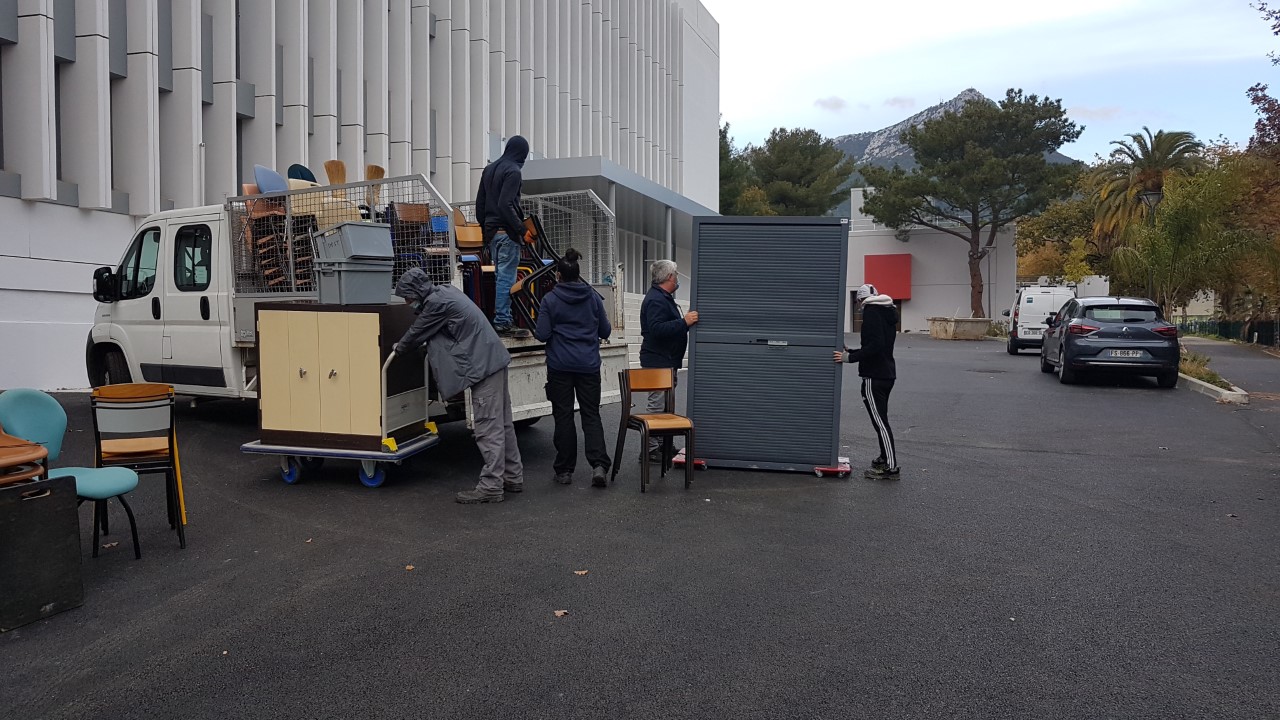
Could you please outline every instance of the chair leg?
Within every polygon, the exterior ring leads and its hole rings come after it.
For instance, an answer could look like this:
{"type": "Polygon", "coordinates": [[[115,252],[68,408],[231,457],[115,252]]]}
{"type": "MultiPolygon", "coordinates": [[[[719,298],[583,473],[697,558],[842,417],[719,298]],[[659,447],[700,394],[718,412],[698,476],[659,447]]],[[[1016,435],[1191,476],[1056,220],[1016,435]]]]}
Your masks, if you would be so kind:
{"type": "Polygon", "coordinates": [[[650,468],[650,463],[648,458],[647,451],[649,440],[649,434],[647,429],[641,429],[641,440],[640,444],[642,449],[641,462],[641,492],[645,493],[649,482],[650,468]]]}
{"type": "Polygon", "coordinates": [[[140,548],[139,544],[135,518],[133,513],[129,505],[122,494],[116,497],[124,509],[130,522],[133,544],[135,552],[135,559],[141,559],[140,548]]]}
{"type": "Polygon", "coordinates": [[[100,514],[105,514],[105,500],[94,500],[93,528],[92,557],[97,558],[99,554],[99,546],[100,540],[99,533],[101,525],[100,514]]]}
{"type": "Polygon", "coordinates": [[[176,529],[176,483],[174,474],[172,469],[165,470],[166,486],[166,498],[168,518],[171,529],[176,529]]]}
{"type": "Polygon", "coordinates": [[[685,490],[691,488],[693,472],[695,468],[695,435],[694,431],[691,427],[686,434],[685,461],[685,490]]]}
{"type": "Polygon", "coordinates": [[[620,424],[617,442],[615,450],[614,459],[610,480],[611,484],[616,479],[622,460],[627,430],[625,417],[620,424]]]}
{"type": "Polygon", "coordinates": [[[186,549],[185,530],[182,520],[178,496],[177,481],[177,476],[175,472],[170,471],[169,476],[169,483],[172,490],[173,504],[172,511],[176,522],[175,526],[177,530],[180,543],[180,549],[186,549]]]}
{"type": "Polygon", "coordinates": [[[108,514],[106,510],[107,506],[107,501],[102,499],[103,507],[103,512],[101,513],[100,520],[103,537],[109,535],[108,514]]]}
{"type": "Polygon", "coordinates": [[[663,437],[661,455],[662,460],[661,467],[661,477],[665,479],[665,475],[669,468],[670,461],[673,456],[673,436],[668,435],[663,437]]]}

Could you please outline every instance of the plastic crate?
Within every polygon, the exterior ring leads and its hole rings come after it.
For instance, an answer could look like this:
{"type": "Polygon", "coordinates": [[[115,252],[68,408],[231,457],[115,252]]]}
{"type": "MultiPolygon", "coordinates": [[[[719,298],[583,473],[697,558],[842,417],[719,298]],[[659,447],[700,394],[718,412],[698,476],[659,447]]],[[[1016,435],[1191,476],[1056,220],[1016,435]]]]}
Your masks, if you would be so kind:
{"type": "Polygon", "coordinates": [[[385,223],[359,222],[343,222],[315,236],[315,257],[318,262],[338,263],[354,260],[393,260],[394,255],[390,225],[385,223]]]}
{"type": "Polygon", "coordinates": [[[360,261],[333,263],[316,262],[316,275],[318,282],[319,302],[323,304],[359,305],[366,304],[384,305],[391,302],[393,295],[392,281],[394,261],[360,261]]]}

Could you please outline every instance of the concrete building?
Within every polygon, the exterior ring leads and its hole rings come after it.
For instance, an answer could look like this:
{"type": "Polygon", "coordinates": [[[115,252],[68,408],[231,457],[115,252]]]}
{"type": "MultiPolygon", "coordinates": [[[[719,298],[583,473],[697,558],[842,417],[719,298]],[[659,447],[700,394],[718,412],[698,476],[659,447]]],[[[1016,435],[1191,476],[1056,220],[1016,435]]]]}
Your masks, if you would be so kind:
{"type": "MultiPolygon", "coordinates": [[[[897,301],[901,316],[901,331],[928,332],[928,317],[970,317],[970,280],[968,268],[968,244],[959,238],[941,231],[925,228],[913,228],[903,233],[881,225],[862,213],[864,189],[856,188],[851,191],[851,214],[849,244],[847,294],[849,305],[850,331],[856,329],[857,318],[853,310],[854,293],[861,284],[870,282],[897,301]]],[[[982,262],[984,285],[983,302],[987,317],[999,318],[1002,310],[1011,306],[1017,290],[1014,227],[999,232],[990,253],[982,262]]]]}
{"type": "Polygon", "coordinates": [[[86,384],[83,347],[93,316],[90,275],[96,266],[115,265],[142,217],[170,208],[220,203],[238,193],[256,163],[280,169],[297,162],[318,169],[329,159],[345,160],[350,180],[361,180],[365,164],[381,165],[390,176],[422,172],[451,201],[472,200],[482,168],[514,133],[528,137],[534,154],[525,171],[527,193],[592,187],[617,213],[627,289],[643,291],[648,263],[664,257],[689,258],[690,218],[718,208],[719,27],[696,0],[0,0],[0,346],[42,349],[13,355],[0,368],[0,386],[81,387],[86,384]]]}

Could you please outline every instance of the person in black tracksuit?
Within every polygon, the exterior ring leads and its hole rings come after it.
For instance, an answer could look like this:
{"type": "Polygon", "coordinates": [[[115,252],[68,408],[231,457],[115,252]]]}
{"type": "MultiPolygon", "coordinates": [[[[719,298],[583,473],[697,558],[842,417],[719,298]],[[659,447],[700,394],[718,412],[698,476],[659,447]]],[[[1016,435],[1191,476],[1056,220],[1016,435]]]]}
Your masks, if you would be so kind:
{"type": "Polygon", "coordinates": [[[855,299],[862,308],[861,345],[859,349],[846,349],[833,353],[835,362],[859,363],[859,374],[862,379],[861,394],[876,433],[881,453],[864,475],[869,479],[898,480],[900,475],[899,465],[892,433],[888,420],[888,400],[896,379],[896,367],[893,352],[899,318],[891,297],[878,293],[874,285],[864,284],[857,290],[855,299]]]}

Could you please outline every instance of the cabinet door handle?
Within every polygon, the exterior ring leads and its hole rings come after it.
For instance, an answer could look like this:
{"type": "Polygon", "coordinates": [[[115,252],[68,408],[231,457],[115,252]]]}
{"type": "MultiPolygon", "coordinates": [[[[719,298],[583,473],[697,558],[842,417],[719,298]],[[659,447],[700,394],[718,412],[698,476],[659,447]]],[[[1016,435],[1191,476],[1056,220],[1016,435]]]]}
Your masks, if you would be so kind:
{"type": "Polygon", "coordinates": [[[300,378],[304,378],[306,374],[306,370],[305,369],[300,367],[298,371],[299,377],[300,378]]]}
{"type": "Polygon", "coordinates": [[[337,369],[331,369],[331,370],[328,377],[331,379],[336,378],[338,374],[336,370],[337,369]]]}

